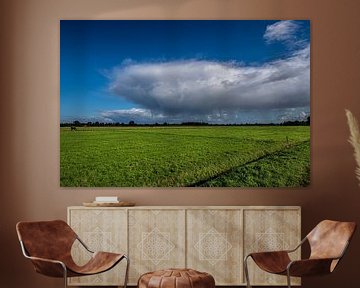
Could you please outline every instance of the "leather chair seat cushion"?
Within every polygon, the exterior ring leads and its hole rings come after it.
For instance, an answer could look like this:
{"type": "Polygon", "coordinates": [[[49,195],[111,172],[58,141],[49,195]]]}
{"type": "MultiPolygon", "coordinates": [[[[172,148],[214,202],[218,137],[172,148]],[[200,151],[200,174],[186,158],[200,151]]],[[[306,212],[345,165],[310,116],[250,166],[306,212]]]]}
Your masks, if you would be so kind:
{"type": "Polygon", "coordinates": [[[202,288],[215,288],[215,281],[212,275],[204,272],[200,272],[192,269],[167,269],[147,273],[143,274],[139,279],[138,284],[138,288],[202,288]]]}

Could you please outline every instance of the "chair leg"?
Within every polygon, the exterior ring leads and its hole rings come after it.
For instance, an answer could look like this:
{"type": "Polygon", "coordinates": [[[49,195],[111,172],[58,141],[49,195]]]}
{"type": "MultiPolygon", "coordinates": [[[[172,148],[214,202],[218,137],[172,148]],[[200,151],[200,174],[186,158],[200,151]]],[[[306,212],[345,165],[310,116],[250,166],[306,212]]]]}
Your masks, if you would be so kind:
{"type": "Polygon", "coordinates": [[[123,288],[127,288],[127,284],[128,280],[129,268],[130,260],[125,254],[124,258],[126,259],[126,270],[125,275],[124,284],[123,288]]]}
{"type": "Polygon", "coordinates": [[[247,287],[247,288],[251,288],[249,277],[248,269],[247,260],[250,255],[247,255],[244,259],[244,270],[245,276],[247,287]]]}
{"type": "Polygon", "coordinates": [[[287,280],[288,288],[291,288],[291,280],[290,276],[289,269],[287,269],[287,280]]]}
{"type": "Polygon", "coordinates": [[[64,280],[64,288],[67,288],[68,287],[67,282],[67,271],[66,266],[62,264],[63,270],[64,268],[64,274],[63,272],[64,278],[63,276],[64,280]]]}

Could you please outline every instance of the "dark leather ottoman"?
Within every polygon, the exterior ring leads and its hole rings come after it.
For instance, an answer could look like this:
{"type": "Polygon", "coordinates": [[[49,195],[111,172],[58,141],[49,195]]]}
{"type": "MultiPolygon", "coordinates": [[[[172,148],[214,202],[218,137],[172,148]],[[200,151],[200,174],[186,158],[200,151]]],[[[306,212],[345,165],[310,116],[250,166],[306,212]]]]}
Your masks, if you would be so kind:
{"type": "Polygon", "coordinates": [[[168,269],[145,273],[141,276],[138,281],[138,288],[215,288],[215,281],[212,275],[204,272],[200,272],[195,270],[189,269],[168,269]]]}

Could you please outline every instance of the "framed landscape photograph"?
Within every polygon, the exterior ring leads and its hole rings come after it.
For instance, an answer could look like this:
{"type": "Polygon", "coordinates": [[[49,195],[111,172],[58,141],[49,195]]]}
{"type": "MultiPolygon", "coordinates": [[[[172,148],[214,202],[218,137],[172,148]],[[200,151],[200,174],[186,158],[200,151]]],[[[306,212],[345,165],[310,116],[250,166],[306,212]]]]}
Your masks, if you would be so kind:
{"type": "Polygon", "coordinates": [[[60,186],[65,187],[304,187],[310,184],[310,20],[60,20],[60,186]]]}

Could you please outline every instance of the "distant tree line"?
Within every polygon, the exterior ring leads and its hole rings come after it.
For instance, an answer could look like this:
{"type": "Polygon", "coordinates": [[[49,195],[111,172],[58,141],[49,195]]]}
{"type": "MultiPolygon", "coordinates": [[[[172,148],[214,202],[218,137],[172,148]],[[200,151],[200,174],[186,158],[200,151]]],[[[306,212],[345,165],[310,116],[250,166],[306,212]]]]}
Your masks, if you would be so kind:
{"type": "Polygon", "coordinates": [[[184,122],[176,124],[164,122],[163,123],[141,124],[136,122],[132,120],[127,123],[119,122],[106,123],[102,122],[81,122],[77,120],[72,122],[66,122],[60,123],[60,127],[136,127],[147,127],[170,126],[310,126],[310,116],[308,116],[306,120],[302,121],[294,120],[296,121],[285,121],[281,123],[243,123],[239,124],[235,123],[231,124],[215,124],[204,122],[196,122],[192,121],[188,122],[184,122]]]}

